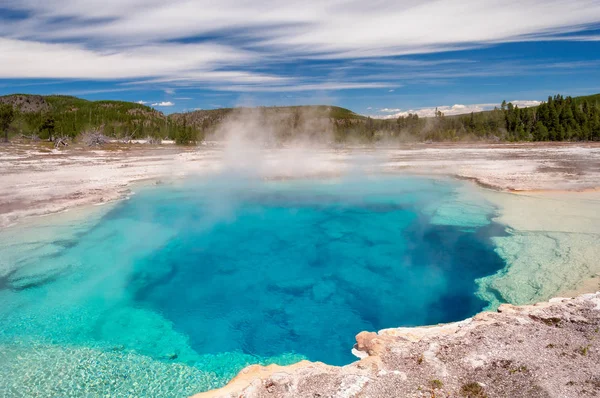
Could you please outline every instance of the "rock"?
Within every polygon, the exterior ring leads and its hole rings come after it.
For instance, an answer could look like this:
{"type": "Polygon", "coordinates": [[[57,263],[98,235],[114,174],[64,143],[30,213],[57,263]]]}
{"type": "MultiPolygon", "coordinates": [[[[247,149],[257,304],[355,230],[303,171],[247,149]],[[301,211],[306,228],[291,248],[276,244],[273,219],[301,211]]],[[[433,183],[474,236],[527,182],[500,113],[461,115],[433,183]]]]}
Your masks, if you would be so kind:
{"type": "Polygon", "coordinates": [[[379,342],[377,333],[371,332],[360,332],[356,337],[357,344],[357,348],[359,351],[366,352],[367,354],[372,356],[377,354],[378,346],[379,342]]]}
{"type": "Polygon", "coordinates": [[[429,327],[387,329],[377,332],[362,332],[357,335],[354,350],[362,359],[344,367],[337,367],[306,361],[283,367],[272,365],[265,367],[254,365],[245,369],[224,388],[199,394],[193,398],[242,397],[348,397],[367,396],[372,398],[385,397],[459,396],[516,397],[567,397],[594,396],[600,393],[600,292],[569,299],[554,299],[549,302],[528,306],[502,305],[496,313],[486,312],[465,321],[429,327]]]}

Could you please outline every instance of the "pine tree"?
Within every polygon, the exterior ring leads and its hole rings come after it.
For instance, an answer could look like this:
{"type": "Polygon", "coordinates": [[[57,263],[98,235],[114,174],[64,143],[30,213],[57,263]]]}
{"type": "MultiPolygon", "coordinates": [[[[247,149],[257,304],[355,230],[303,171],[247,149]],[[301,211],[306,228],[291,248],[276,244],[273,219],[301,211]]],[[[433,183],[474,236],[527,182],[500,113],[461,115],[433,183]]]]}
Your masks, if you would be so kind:
{"type": "Polygon", "coordinates": [[[561,125],[561,130],[564,132],[565,138],[570,139],[574,134],[576,126],[575,119],[569,104],[564,104],[563,108],[562,108],[560,117],[561,125]]]}
{"type": "Polygon", "coordinates": [[[184,116],[182,125],[175,138],[176,144],[181,145],[188,145],[194,142],[195,141],[193,137],[192,132],[190,128],[188,128],[187,121],[187,117],[186,119],[184,116]]]}
{"type": "Polygon", "coordinates": [[[4,131],[4,142],[8,142],[8,130],[13,121],[15,117],[15,113],[12,104],[0,104],[0,132],[4,131]]]}
{"type": "Polygon", "coordinates": [[[476,130],[476,125],[474,117],[474,113],[472,111],[470,115],[468,127],[472,132],[476,130]]]}
{"type": "Polygon", "coordinates": [[[55,128],[55,121],[54,117],[51,115],[47,117],[46,118],[39,128],[40,134],[40,138],[45,139],[49,139],[47,140],[52,141],[53,139],[55,128]]]}
{"type": "Polygon", "coordinates": [[[545,126],[541,121],[538,121],[535,128],[533,135],[534,142],[535,141],[544,141],[548,140],[549,136],[548,135],[548,130],[545,126]]]}
{"type": "Polygon", "coordinates": [[[561,127],[559,115],[555,107],[555,101],[553,101],[548,103],[549,110],[548,115],[548,124],[547,124],[549,132],[549,139],[555,141],[553,140],[558,140],[559,132],[561,127]]]}
{"type": "Polygon", "coordinates": [[[600,111],[598,106],[596,106],[591,109],[590,114],[589,120],[590,132],[590,139],[594,141],[600,140],[600,111]]]}

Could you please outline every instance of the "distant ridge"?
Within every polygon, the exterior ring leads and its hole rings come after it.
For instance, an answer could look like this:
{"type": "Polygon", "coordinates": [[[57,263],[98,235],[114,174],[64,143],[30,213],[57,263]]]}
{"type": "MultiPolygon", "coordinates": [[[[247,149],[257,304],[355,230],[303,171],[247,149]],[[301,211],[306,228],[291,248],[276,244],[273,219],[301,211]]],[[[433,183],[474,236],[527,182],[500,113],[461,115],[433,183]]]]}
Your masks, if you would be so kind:
{"type": "Polygon", "coordinates": [[[468,140],[521,141],[600,140],[600,94],[572,98],[555,96],[538,106],[520,109],[509,104],[502,109],[446,117],[440,111],[435,117],[423,118],[413,115],[385,120],[373,119],[336,106],[319,105],[245,108],[226,108],[178,113],[167,115],[151,107],[142,104],[122,101],[90,101],[72,96],[54,95],[47,96],[23,94],[13,94],[0,97],[0,104],[11,104],[18,114],[10,129],[10,135],[36,136],[43,140],[52,135],[75,137],[87,130],[101,130],[105,135],[113,137],[173,139],[180,143],[194,143],[208,136],[218,137],[223,124],[235,120],[242,121],[241,126],[249,126],[262,132],[269,131],[273,142],[283,142],[300,138],[308,138],[328,142],[350,142],[367,143],[377,141],[445,141],[468,140]]]}

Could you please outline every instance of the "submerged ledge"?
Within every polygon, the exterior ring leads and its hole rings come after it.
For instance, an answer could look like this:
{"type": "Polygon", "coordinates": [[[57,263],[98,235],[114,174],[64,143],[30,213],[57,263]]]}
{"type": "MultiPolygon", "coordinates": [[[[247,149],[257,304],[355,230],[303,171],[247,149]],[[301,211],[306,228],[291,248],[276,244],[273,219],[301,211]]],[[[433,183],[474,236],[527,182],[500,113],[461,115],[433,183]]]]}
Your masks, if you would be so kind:
{"type": "Polygon", "coordinates": [[[347,366],[339,367],[305,361],[289,366],[250,366],[241,371],[228,385],[220,389],[194,395],[193,398],[272,397],[349,397],[357,396],[380,397],[464,396],[479,397],[568,397],[595,396],[600,390],[600,291],[573,298],[556,298],[547,302],[525,306],[501,305],[497,312],[484,312],[464,321],[429,327],[385,329],[377,333],[363,332],[357,335],[355,349],[364,354],[364,358],[347,366]]]}
{"type": "Polygon", "coordinates": [[[485,198],[497,207],[495,221],[508,227],[509,236],[493,238],[497,253],[505,260],[507,266],[495,274],[479,280],[479,295],[493,304],[498,295],[502,301],[518,305],[535,303],[559,296],[566,297],[600,290],[600,226],[600,192],[595,191],[581,192],[536,192],[515,194],[508,192],[488,191],[485,198]]]}

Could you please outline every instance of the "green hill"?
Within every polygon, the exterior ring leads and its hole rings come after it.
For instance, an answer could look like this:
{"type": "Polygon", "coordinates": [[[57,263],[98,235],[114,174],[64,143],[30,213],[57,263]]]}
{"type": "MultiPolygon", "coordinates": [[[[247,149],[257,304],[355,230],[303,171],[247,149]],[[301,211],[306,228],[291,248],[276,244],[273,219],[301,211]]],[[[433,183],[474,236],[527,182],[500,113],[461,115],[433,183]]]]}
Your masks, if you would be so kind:
{"type": "Polygon", "coordinates": [[[132,136],[134,138],[145,137],[149,135],[166,138],[175,132],[177,127],[171,123],[164,114],[144,105],[120,101],[91,101],[69,96],[45,96],[18,94],[0,97],[0,103],[11,103],[17,114],[12,127],[13,132],[28,135],[36,134],[41,138],[48,138],[49,133],[49,119],[56,135],[74,137],[86,130],[95,129],[101,129],[105,135],[116,137],[132,136]]]}
{"type": "Polygon", "coordinates": [[[0,103],[12,104],[17,115],[9,130],[11,135],[35,136],[44,139],[52,135],[74,137],[88,130],[99,130],[109,137],[145,138],[149,136],[164,139],[173,139],[180,143],[194,142],[204,138],[219,139],[231,132],[248,130],[259,139],[269,138],[272,143],[306,139],[328,142],[421,141],[491,140],[497,141],[600,140],[600,94],[573,98],[556,95],[537,107],[519,109],[509,103],[502,109],[448,117],[441,113],[431,118],[419,118],[416,114],[392,120],[374,119],[357,114],[348,109],[332,106],[308,106],[229,108],[178,113],[167,116],[151,107],[123,101],[91,101],[69,96],[45,96],[21,94],[0,97],[0,103]]]}
{"type": "Polygon", "coordinates": [[[284,140],[311,128],[322,128],[326,123],[330,129],[337,124],[341,125],[358,124],[366,118],[347,109],[331,106],[264,107],[252,108],[227,108],[166,115],[150,107],[135,103],[120,101],[90,101],[76,97],[55,95],[47,96],[20,94],[15,94],[0,97],[0,103],[11,104],[16,112],[16,117],[10,128],[11,135],[35,136],[46,140],[50,135],[75,137],[85,131],[98,129],[110,137],[146,138],[148,136],[164,139],[173,139],[182,142],[201,140],[205,134],[214,133],[219,125],[228,118],[245,117],[252,114],[262,122],[280,132],[279,137],[284,140]]]}
{"type": "Polygon", "coordinates": [[[596,106],[600,106],[600,94],[593,94],[593,95],[574,97],[573,100],[578,104],[583,104],[584,102],[588,102],[589,104],[593,104],[596,106]]]}
{"type": "Polygon", "coordinates": [[[294,139],[307,138],[315,140],[329,140],[336,131],[347,130],[352,126],[364,125],[367,118],[344,108],[320,105],[316,106],[261,107],[249,108],[226,108],[211,110],[199,110],[187,113],[172,114],[168,117],[175,122],[190,125],[207,135],[219,139],[221,134],[227,134],[229,126],[227,122],[231,123],[231,127],[240,129],[251,124],[263,138],[268,131],[271,138],[277,141],[286,141],[294,139]],[[240,125],[234,125],[237,121],[241,121],[240,125]]]}

